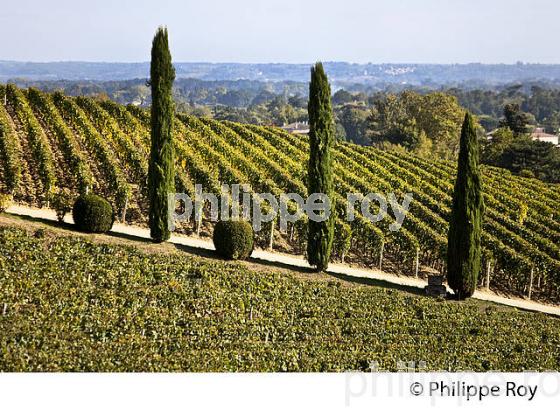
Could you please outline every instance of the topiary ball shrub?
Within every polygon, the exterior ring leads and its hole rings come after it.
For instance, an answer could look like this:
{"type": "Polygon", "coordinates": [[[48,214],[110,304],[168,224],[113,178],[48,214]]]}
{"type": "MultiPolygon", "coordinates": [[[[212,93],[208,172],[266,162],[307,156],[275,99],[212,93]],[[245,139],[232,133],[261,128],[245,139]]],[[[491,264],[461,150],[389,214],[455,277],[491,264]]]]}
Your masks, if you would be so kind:
{"type": "Polygon", "coordinates": [[[225,259],[239,260],[247,259],[252,253],[254,245],[254,235],[252,227],[247,221],[220,221],[214,226],[213,239],[214,245],[218,254],[225,259]]]}
{"type": "Polygon", "coordinates": [[[114,220],[114,213],[111,205],[108,201],[101,197],[93,194],[81,195],[75,202],[72,211],[74,222],[78,229],[85,232],[96,233],[104,233],[111,230],[114,220]]]}

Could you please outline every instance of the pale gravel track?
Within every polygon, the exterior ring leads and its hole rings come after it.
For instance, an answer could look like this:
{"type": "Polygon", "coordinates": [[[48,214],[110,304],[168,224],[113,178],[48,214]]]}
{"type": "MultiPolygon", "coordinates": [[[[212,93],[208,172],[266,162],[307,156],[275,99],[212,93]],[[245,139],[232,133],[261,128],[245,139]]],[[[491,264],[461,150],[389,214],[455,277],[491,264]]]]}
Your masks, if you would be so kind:
{"type": "MultiPolygon", "coordinates": [[[[328,272],[351,277],[378,280],[397,285],[419,288],[424,288],[427,284],[425,280],[404,276],[389,274],[377,269],[361,269],[342,264],[329,264],[328,272]]],[[[530,311],[545,313],[551,315],[560,316],[560,306],[547,305],[523,299],[499,296],[491,292],[481,291],[476,291],[473,298],[530,311]]],[[[265,262],[280,263],[288,266],[309,268],[308,264],[303,257],[257,249],[251,254],[255,262],[261,260],[265,262]]],[[[52,221],[57,219],[54,210],[43,208],[41,209],[18,205],[12,205],[7,209],[7,213],[52,221]]],[[[190,247],[210,250],[214,250],[213,241],[184,235],[173,234],[169,242],[190,247]]],[[[114,232],[140,238],[150,238],[148,229],[142,227],[115,223],[112,230],[114,232]]],[[[64,221],[72,223],[71,216],[67,216],[64,221]]]]}

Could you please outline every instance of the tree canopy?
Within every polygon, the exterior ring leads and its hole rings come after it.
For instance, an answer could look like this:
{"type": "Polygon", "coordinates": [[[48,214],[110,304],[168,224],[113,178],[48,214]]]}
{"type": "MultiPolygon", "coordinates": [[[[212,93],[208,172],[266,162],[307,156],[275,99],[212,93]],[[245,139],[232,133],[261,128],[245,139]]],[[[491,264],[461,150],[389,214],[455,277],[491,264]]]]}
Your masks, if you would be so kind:
{"type": "Polygon", "coordinates": [[[385,142],[403,146],[408,149],[421,152],[425,149],[426,144],[433,146],[432,153],[442,158],[453,158],[457,156],[459,149],[459,136],[465,111],[458,103],[456,98],[445,93],[437,92],[423,95],[415,92],[407,91],[400,94],[391,94],[375,102],[369,120],[368,129],[371,140],[374,145],[381,145],[385,142]]]}

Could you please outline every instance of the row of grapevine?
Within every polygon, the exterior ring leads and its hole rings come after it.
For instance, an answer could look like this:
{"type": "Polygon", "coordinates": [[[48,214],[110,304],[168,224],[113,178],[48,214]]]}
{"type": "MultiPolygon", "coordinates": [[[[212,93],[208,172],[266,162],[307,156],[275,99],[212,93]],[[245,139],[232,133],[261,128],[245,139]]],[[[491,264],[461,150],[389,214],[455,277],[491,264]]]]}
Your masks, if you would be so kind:
{"type": "Polygon", "coordinates": [[[399,371],[401,358],[426,358],[425,371],[522,371],[559,371],[558,348],[560,341],[557,317],[476,303],[443,303],[431,298],[420,298],[374,286],[344,286],[324,280],[303,280],[293,273],[191,257],[180,253],[140,252],[129,247],[63,236],[38,237],[23,229],[0,227],[0,247],[3,259],[17,262],[0,264],[0,299],[6,313],[0,321],[0,333],[4,347],[0,356],[0,368],[7,372],[52,371],[157,372],[265,372],[366,371],[373,357],[386,371],[399,371]],[[29,300],[23,306],[22,289],[29,300]]]}
{"type": "MultiPolygon", "coordinates": [[[[143,190],[146,184],[148,155],[150,148],[150,113],[142,108],[82,97],[70,98],[58,93],[48,95],[34,89],[24,92],[11,85],[7,90],[8,106],[0,108],[0,163],[3,189],[10,191],[40,192],[44,201],[57,185],[82,192],[92,187],[113,201],[119,214],[124,216],[129,200],[137,201],[139,213],[133,219],[145,213],[146,199],[143,190]],[[33,183],[28,182],[27,176],[35,176],[33,183]],[[21,153],[31,153],[28,160],[21,153]]],[[[372,265],[379,265],[387,257],[403,271],[417,270],[420,264],[443,270],[446,253],[446,237],[455,169],[452,162],[422,159],[402,152],[387,152],[340,142],[334,151],[335,185],[334,209],[336,213],[334,256],[372,265]],[[402,227],[395,233],[388,228],[396,219],[391,211],[382,221],[373,224],[356,208],[354,221],[347,221],[347,193],[378,193],[394,193],[399,203],[409,191],[414,197],[402,227]]],[[[254,198],[255,192],[270,192],[276,197],[283,193],[294,192],[305,198],[307,194],[306,184],[308,147],[307,137],[290,134],[276,128],[207,119],[178,114],[174,124],[176,160],[176,190],[193,196],[195,183],[202,184],[204,191],[222,197],[221,184],[250,184],[254,191],[248,192],[254,198]]],[[[557,187],[517,177],[491,167],[483,167],[486,206],[483,239],[485,268],[490,272],[492,286],[523,291],[535,280],[540,288],[557,294],[560,281],[560,216],[556,211],[560,192],[557,187]]],[[[293,252],[304,252],[307,221],[303,220],[289,225],[282,246],[290,246],[293,252]]],[[[259,237],[272,246],[277,220],[270,223],[259,237]]],[[[34,195],[15,195],[21,200],[35,202],[34,195]]],[[[370,209],[372,214],[379,212],[379,206],[374,200],[370,209]]],[[[289,203],[289,212],[295,212],[295,203],[289,203]]],[[[228,193],[221,199],[232,200],[228,193]]],[[[196,221],[198,232],[202,221],[196,221]]]]}
{"type": "Polygon", "coordinates": [[[270,192],[276,195],[281,195],[282,191],[270,177],[265,173],[252,161],[230,144],[221,136],[208,126],[202,120],[189,116],[184,116],[180,119],[185,121],[185,125],[200,137],[203,138],[201,142],[212,147],[212,149],[219,153],[230,165],[234,169],[238,170],[239,179],[226,183],[250,183],[254,191],[270,192]]]}
{"type": "Polygon", "coordinates": [[[85,192],[94,185],[94,178],[89,165],[80,146],[71,129],[67,126],[58,110],[55,106],[52,100],[52,96],[44,94],[36,89],[30,88],[28,91],[28,97],[32,107],[37,114],[40,115],[43,121],[57,140],[72,173],[72,177],[76,179],[78,191],[81,193],[85,192]]]}
{"type": "MultiPolygon", "coordinates": [[[[149,152],[151,145],[151,140],[149,128],[150,126],[150,118],[144,110],[134,106],[130,106],[126,109],[120,105],[110,102],[104,102],[104,107],[116,117],[122,130],[133,135],[139,149],[149,152]]],[[[175,164],[176,175],[175,176],[175,186],[177,192],[183,192],[193,196],[194,193],[194,175],[189,175],[187,168],[188,159],[186,157],[188,153],[185,148],[180,139],[176,137],[175,142],[176,159],[175,164]]],[[[177,135],[177,127],[180,121],[174,121],[175,128],[177,135]]]]}
{"type": "MultiPolygon", "coordinates": [[[[560,260],[560,249],[556,242],[547,238],[555,236],[553,232],[549,232],[546,225],[548,221],[540,219],[537,224],[533,225],[531,230],[531,224],[524,224],[512,218],[516,215],[510,215],[509,209],[517,205],[513,199],[508,202],[509,207],[495,198],[502,198],[502,201],[508,201],[507,195],[496,192],[489,183],[485,188],[485,200],[487,205],[486,220],[488,224],[492,223],[499,228],[500,233],[499,237],[507,242],[516,249],[520,249],[534,260],[536,265],[542,270],[547,271],[554,270],[557,264],[554,262],[560,260]],[[546,237],[543,234],[543,229],[545,232],[546,237]]],[[[426,192],[431,196],[435,196],[436,193],[431,192],[425,184],[418,185],[422,192],[426,192]]],[[[450,203],[451,197],[442,192],[446,197],[442,197],[441,200],[450,203]]],[[[422,175],[418,169],[414,169],[414,175],[422,175]]],[[[539,213],[535,216],[540,217],[539,213]]]]}
{"type": "MultiPolygon", "coordinates": [[[[306,152],[300,150],[294,153],[293,159],[284,153],[283,141],[276,141],[272,143],[249,127],[229,122],[223,122],[239,135],[250,141],[270,158],[269,162],[273,160],[275,167],[282,167],[286,169],[283,177],[289,180],[286,184],[295,187],[298,194],[305,198],[307,190],[303,184],[301,176],[305,174],[304,168],[306,152]]],[[[381,230],[369,221],[358,214],[354,223],[355,231],[360,230],[360,236],[352,234],[351,226],[345,221],[344,215],[346,212],[345,199],[338,193],[334,197],[336,214],[335,236],[340,239],[335,242],[334,251],[342,260],[351,247],[352,237],[365,239],[362,243],[367,246],[371,254],[378,254],[385,239],[381,230]]],[[[336,192],[344,192],[340,188],[341,180],[335,175],[335,186],[339,187],[336,192]]]]}
{"type": "MultiPolygon", "coordinates": [[[[263,167],[261,162],[252,160],[249,154],[257,152],[249,146],[245,145],[237,134],[221,123],[205,119],[199,119],[189,116],[181,116],[182,120],[190,130],[203,136],[207,145],[211,145],[215,151],[214,155],[225,159],[231,166],[239,171],[239,176],[230,183],[249,183],[251,196],[255,192],[271,192],[275,197],[279,197],[281,193],[286,192],[279,186],[286,186],[286,181],[282,172],[278,165],[267,159],[266,161],[267,167],[263,167]],[[239,143],[244,147],[239,149],[239,143]]],[[[275,229],[276,219],[268,224],[269,237],[267,241],[268,247],[272,247],[275,229]]],[[[290,185],[297,188],[296,193],[303,194],[304,185],[293,183],[290,185]]],[[[295,205],[290,202],[288,208],[290,212],[295,212],[295,205]]],[[[301,242],[303,236],[300,228],[298,237],[301,242]]],[[[265,202],[263,209],[268,213],[268,206],[265,202]]],[[[196,146],[197,142],[191,138],[191,142],[196,146]]],[[[292,226],[291,230],[295,230],[296,226],[292,226]]],[[[301,226],[301,222],[297,225],[301,226]]]]}
{"type": "Polygon", "coordinates": [[[54,94],[53,99],[55,104],[62,113],[64,118],[82,137],[91,154],[96,157],[101,169],[105,176],[108,184],[108,190],[107,194],[113,196],[118,214],[122,219],[125,214],[129,199],[130,191],[130,187],[123,171],[113,153],[113,151],[106,140],[99,134],[83,110],[77,104],[74,100],[61,94],[54,94]]]}
{"type": "Polygon", "coordinates": [[[116,155],[122,168],[127,171],[128,176],[127,181],[137,181],[140,187],[140,192],[145,192],[147,188],[148,168],[148,162],[145,153],[136,147],[130,134],[126,134],[122,132],[116,120],[111,116],[92,99],[84,97],[77,97],[76,102],[84,111],[96,128],[98,133],[103,137],[112,148],[116,155]]]}
{"type": "MultiPolygon", "coordinates": [[[[512,176],[508,170],[487,166],[482,166],[483,174],[483,182],[487,190],[499,198],[503,198],[500,192],[507,191],[503,193],[515,202],[515,208],[519,208],[519,204],[526,204],[530,212],[544,216],[549,219],[553,219],[556,225],[560,220],[560,215],[556,210],[560,196],[554,194],[554,190],[550,189],[550,185],[535,179],[529,180],[525,178],[517,177],[512,176]]],[[[394,157],[400,157],[406,162],[426,168],[434,175],[438,177],[443,181],[453,181],[456,172],[455,165],[447,161],[442,161],[426,160],[410,154],[400,153],[389,153],[394,157]]]]}
{"type": "MultiPolygon", "coordinates": [[[[414,193],[417,200],[411,204],[411,212],[405,221],[405,227],[412,230],[424,249],[436,250],[436,257],[442,259],[445,254],[446,245],[445,236],[447,221],[437,215],[448,215],[449,209],[445,204],[450,202],[449,194],[436,186],[432,186],[416,176],[416,172],[410,172],[392,162],[379,157],[386,154],[363,147],[348,146],[339,143],[338,150],[343,152],[351,148],[359,157],[347,152],[349,156],[360,161],[357,170],[366,176],[371,185],[361,183],[361,189],[376,188],[379,192],[389,187],[407,190],[414,193]],[[369,172],[373,169],[378,174],[382,175],[381,180],[369,172]],[[391,181],[388,186],[384,181],[391,181]],[[405,182],[406,177],[411,183],[405,182]]],[[[559,279],[556,272],[560,271],[558,261],[558,249],[556,244],[542,237],[535,237],[535,233],[518,226],[491,209],[489,213],[489,222],[484,242],[494,262],[505,271],[516,272],[523,277],[522,284],[526,284],[531,268],[536,268],[543,278],[552,277],[557,284],[559,279]],[[530,236],[538,246],[519,236],[516,232],[530,236]],[[500,240],[506,240],[509,245],[504,245],[500,240]]],[[[303,150],[304,138],[283,134],[284,138],[290,140],[299,150],[303,150]]],[[[352,160],[346,156],[343,160],[347,172],[352,160]]],[[[496,201],[489,200],[495,207],[496,201]]],[[[276,130],[271,133],[282,134],[276,130]]]]}
{"type": "Polygon", "coordinates": [[[269,172],[274,174],[274,179],[281,184],[281,188],[286,192],[295,192],[305,197],[307,189],[303,181],[286,169],[286,166],[293,165],[290,160],[280,153],[264,139],[257,134],[253,133],[242,126],[228,121],[224,121],[223,125],[229,128],[232,132],[227,134],[233,138],[232,143],[240,147],[249,156],[256,159],[260,163],[264,164],[268,168],[269,172]]]}
{"type": "Polygon", "coordinates": [[[42,185],[42,197],[39,202],[48,202],[50,196],[55,189],[56,185],[56,166],[53,159],[53,153],[48,139],[28,104],[24,94],[20,89],[11,84],[6,86],[6,94],[11,106],[29,141],[30,148],[37,168],[38,175],[42,185]]]}
{"type": "Polygon", "coordinates": [[[150,137],[150,132],[143,125],[140,119],[135,116],[124,106],[109,100],[99,101],[100,106],[111,115],[118,124],[122,132],[129,136],[129,137],[140,152],[147,157],[149,155],[150,137]]]}
{"type": "Polygon", "coordinates": [[[18,189],[21,179],[22,168],[21,149],[18,136],[17,135],[12,128],[9,119],[8,114],[3,104],[0,104],[0,158],[3,163],[4,175],[4,184],[8,192],[12,194],[18,189]]]}
{"type": "MultiPolygon", "coordinates": [[[[546,239],[540,238],[536,241],[542,248],[518,235],[521,232],[534,239],[534,235],[528,233],[521,227],[489,208],[485,222],[485,233],[491,237],[484,241],[488,244],[489,258],[495,260],[495,265],[502,270],[513,271],[527,276],[531,269],[527,265],[538,268],[542,274],[558,272],[558,255],[556,245],[546,239]]],[[[415,186],[408,186],[414,193],[416,198],[423,202],[431,202],[433,198],[437,198],[439,204],[450,203],[451,199],[443,190],[438,193],[438,189],[421,180],[415,180],[415,186]]],[[[405,175],[411,171],[399,167],[395,162],[388,162],[380,158],[385,153],[373,151],[362,147],[353,147],[354,150],[369,154],[370,162],[364,164],[365,168],[378,166],[382,169],[392,169],[391,175],[405,175]]],[[[444,216],[450,212],[444,207],[439,210],[444,216]]],[[[429,217],[422,215],[422,221],[431,221],[429,217]]],[[[417,210],[411,207],[412,214],[418,214],[417,210]]],[[[440,224],[445,231],[447,223],[440,224]]],[[[418,173],[412,173],[413,178],[418,173]]]]}
{"type": "MultiPolygon", "coordinates": [[[[496,181],[492,175],[484,177],[485,185],[485,196],[486,204],[496,211],[506,216],[513,221],[526,226],[532,231],[542,233],[547,237],[552,239],[560,237],[560,224],[550,218],[549,214],[550,209],[544,214],[527,205],[529,194],[518,189],[510,189],[503,187],[500,180],[496,181]],[[523,199],[518,198],[519,195],[523,195],[523,199]]],[[[431,163],[427,161],[423,161],[416,157],[412,156],[408,158],[393,153],[387,152],[383,154],[391,161],[413,172],[413,174],[434,185],[449,197],[449,204],[453,188],[452,181],[455,175],[446,173],[440,176],[441,170],[434,170],[431,163]]]]}
{"type": "MultiPolygon", "coordinates": [[[[355,231],[351,235],[356,239],[355,244],[371,251],[361,253],[367,253],[369,258],[373,257],[381,259],[384,250],[398,254],[400,259],[404,264],[418,252],[418,242],[406,227],[394,232],[390,232],[388,226],[395,221],[389,217],[375,225],[359,212],[355,214],[356,220],[351,223],[355,231]]],[[[273,146],[277,147],[283,151],[290,152],[301,165],[305,165],[308,148],[307,144],[296,137],[289,134],[283,134],[277,130],[268,130],[266,134],[271,141],[273,146]]],[[[335,191],[348,193],[363,192],[362,188],[368,184],[348,169],[342,167],[350,164],[345,158],[340,161],[335,161],[335,173],[334,177],[335,191]]],[[[335,200],[339,215],[344,218],[346,211],[346,198],[337,193],[335,200]]],[[[335,150],[335,160],[339,153],[335,150]]],[[[355,252],[359,250],[354,248],[355,252]]]]}
{"type": "MultiPolygon", "coordinates": [[[[505,238],[519,237],[529,240],[534,240],[538,244],[540,249],[547,253],[554,258],[558,258],[560,254],[560,250],[557,245],[546,239],[541,237],[539,233],[530,231],[515,221],[506,217],[507,213],[505,209],[501,209],[501,204],[492,194],[492,190],[487,188],[485,195],[486,202],[489,206],[486,213],[487,219],[499,222],[502,227],[508,229],[503,231],[510,234],[505,238]]],[[[415,181],[414,185],[422,202],[429,202],[436,198],[438,204],[451,203],[451,197],[445,190],[440,190],[439,186],[433,186],[419,178],[417,170],[414,173],[410,170],[402,167],[394,161],[387,160],[382,152],[369,151],[372,162],[381,164],[382,167],[389,170],[395,175],[403,176],[407,175],[415,181]]],[[[448,209],[438,209],[437,212],[447,215],[448,209]]],[[[534,246],[526,250],[534,254],[534,246]]]]}

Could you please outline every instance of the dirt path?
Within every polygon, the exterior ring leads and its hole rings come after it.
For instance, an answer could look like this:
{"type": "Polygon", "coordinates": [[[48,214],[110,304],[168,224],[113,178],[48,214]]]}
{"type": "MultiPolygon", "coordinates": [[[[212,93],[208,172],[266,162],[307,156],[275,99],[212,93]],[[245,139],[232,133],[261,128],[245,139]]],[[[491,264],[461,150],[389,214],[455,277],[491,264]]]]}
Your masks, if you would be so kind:
{"type": "MultiPolygon", "coordinates": [[[[392,275],[376,269],[361,269],[342,264],[330,264],[328,273],[354,278],[376,280],[396,285],[423,289],[427,284],[425,280],[409,277],[392,275]]],[[[560,316],[560,306],[547,305],[523,299],[503,297],[490,292],[482,291],[476,291],[473,297],[479,300],[496,303],[526,310],[560,316]]],[[[288,267],[309,268],[308,264],[302,257],[257,249],[253,252],[252,257],[256,262],[282,264],[288,267]]],[[[33,208],[19,205],[14,205],[8,208],[7,212],[16,215],[27,216],[52,221],[57,219],[54,210],[33,208]]],[[[172,234],[170,243],[201,249],[213,250],[214,246],[211,240],[172,234]]],[[[141,227],[116,223],[113,227],[112,232],[149,240],[149,230],[141,227]]],[[[72,223],[71,216],[67,215],[64,221],[72,223]]]]}

